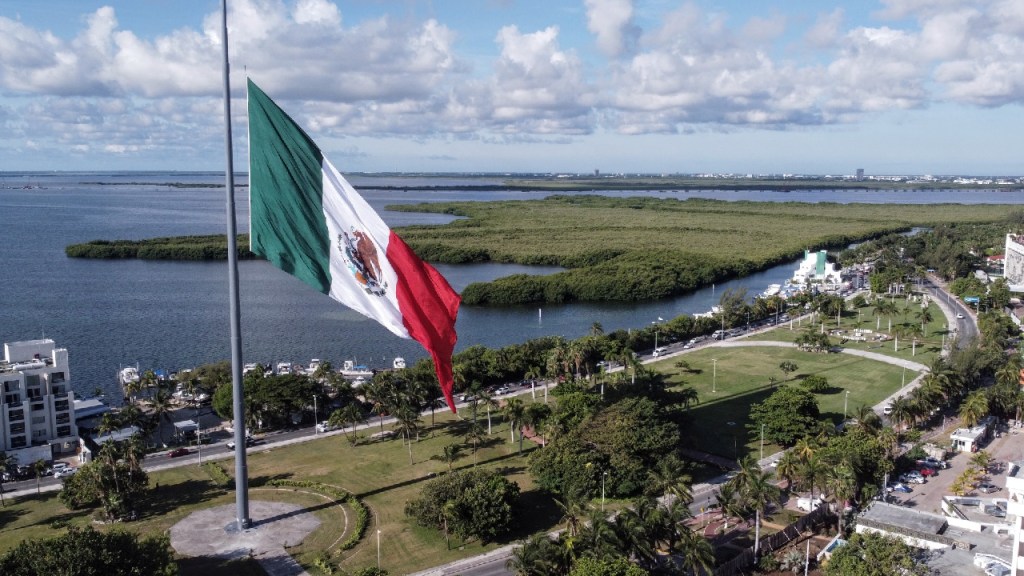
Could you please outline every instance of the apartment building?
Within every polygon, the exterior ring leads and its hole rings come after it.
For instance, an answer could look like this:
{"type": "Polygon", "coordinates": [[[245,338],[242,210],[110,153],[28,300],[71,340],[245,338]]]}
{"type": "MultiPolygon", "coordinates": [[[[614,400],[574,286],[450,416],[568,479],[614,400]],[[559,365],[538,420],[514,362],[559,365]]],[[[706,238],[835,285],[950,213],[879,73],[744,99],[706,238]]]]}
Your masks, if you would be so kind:
{"type": "Polygon", "coordinates": [[[71,388],[67,349],[56,347],[52,339],[4,343],[4,358],[0,364],[0,450],[15,456],[20,464],[27,464],[40,459],[48,460],[75,452],[79,444],[73,404],[74,394],[71,388]]]}

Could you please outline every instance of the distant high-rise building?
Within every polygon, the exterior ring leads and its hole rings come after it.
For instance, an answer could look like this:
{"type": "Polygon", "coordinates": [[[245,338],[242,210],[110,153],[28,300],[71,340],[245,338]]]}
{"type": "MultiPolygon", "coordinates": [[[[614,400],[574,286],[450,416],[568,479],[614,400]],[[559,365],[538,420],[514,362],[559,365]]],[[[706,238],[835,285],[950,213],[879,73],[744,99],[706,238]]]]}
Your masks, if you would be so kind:
{"type": "Polygon", "coordinates": [[[856,171],[856,181],[863,181],[864,179],[864,169],[859,167],[856,171]]]}
{"type": "Polygon", "coordinates": [[[599,177],[600,175],[600,171],[599,169],[595,169],[594,171],[595,177],[599,177]]]}

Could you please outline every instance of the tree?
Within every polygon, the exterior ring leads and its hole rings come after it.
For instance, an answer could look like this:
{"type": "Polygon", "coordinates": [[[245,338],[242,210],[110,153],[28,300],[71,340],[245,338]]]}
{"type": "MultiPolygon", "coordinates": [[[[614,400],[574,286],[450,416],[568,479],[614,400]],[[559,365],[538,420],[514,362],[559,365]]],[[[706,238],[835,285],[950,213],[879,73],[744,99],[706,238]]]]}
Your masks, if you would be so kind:
{"type": "Polygon", "coordinates": [[[148,488],[148,476],[141,466],[144,450],[140,438],[136,434],[131,439],[119,442],[111,441],[102,445],[95,459],[79,468],[77,472],[66,480],[59,494],[60,499],[69,509],[77,509],[101,506],[107,519],[112,520],[125,516],[135,510],[135,504],[148,488]]]}
{"type": "Polygon", "coordinates": [[[762,425],[765,425],[765,438],[782,446],[791,446],[810,431],[817,429],[820,413],[817,402],[810,391],[783,385],[764,401],[751,407],[750,414],[751,423],[747,426],[752,432],[760,433],[762,425]]]}
{"type": "Polygon", "coordinates": [[[785,380],[789,378],[789,374],[796,371],[798,367],[794,362],[786,360],[780,363],[779,366],[780,370],[783,372],[785,380]]]}
{"type": "Polygon", "coordinates": [[[520,437],[519,453],[522,454],[522,445],[523,423],[525,415],[525,405],[519,397],[514,397],[507,400],[503,409],[503,414],[505,418],[509,423],[510,427],[510,433],[513,442],[515,441],[514,434],[517,429],[519,431],[520,437]]]}
{"type": "Polygon", "coordinates": [[[3,479],[4,475],[8,469],[16,465],[17,461],[15,457],[0,450],[0,506],[6,507],[3,497],[3,479]]]}
{"type": "Polygon", "coordinates": [[[453,443],[442,447],[442,453],[431,457],[431,459],[438,460],[447,464],[449,473],[451,472],[453,463],[461,457],[461,453],[462,445],[453,443]]]}
{"type": "Polygon", "coordinates": [[[48,467],[45,460],[39,459],[32,463],[32,468],[36,479],[37,487],[37,494],[41,493],[40,492],[40,481],[42,476],[46,474],[48,467]]]}
{"type": "Polygon", "coordinates": [[[825,576],[921,576],[931,573],[926,564],[918,561],[919,552],[898,538],[873,532],[853,534],[845,545],[837,548],[824,568],[825,576]]]}
{"type": "Polygon", "coordinates": [[[515,576],[561,576],[569,572],[570,566],[569,557],[564,548],[554,541],[545,533],[532,535],[524,544],[513,549],[511,556],[506,563],[506,568],[514,572],[515,576]]]}
{"type": "Polygon", "coordinates": [[[568,576],[646,576],[651,573],[621,557],[601,560],[586,557],[582,557],[577,560],[568,576]]]}
{"type": "Polygon", "coordinates": [[[164,428],[163,424],[166,423],[173,425],[171,414],[173,409],[171,394],[166,390],[162,388],[158,388],[150,397],[148,402],[152,411],[153,416],[158,424],[160,440],[165,445],[164,434],[164,428]]]}
{"type": "Polygon", "coordinates": [[[988,399],[983,390],[979,390],[969,394],[960,407],[959,416],[964,425],[969,428],[974,426],[989,413],[988,399]]]}
{"type": "Polygon", "coordinates": [[[168,535],[153,536],[140,539],[138,535],[123,531],[98,532],[90,527],[82,529],[73,526],[63,535],[47,539],[24,540],[0,558],[0,574],[7,576],[35,576],[39,574],[102,574],[106,576],[132,576],[142,574],[161,576],[172,576],[178,573],[168,535]]]}
{"type": "Polygon", "coordinates": [[[496,471],[475,469],[455,471],[425,483],[419,498],[406,503],[405,514],[412,517],[422,526],[448,530],[464,539],[472,537],[488,542],[505,534],[512,528],[514,519],[514,504],[519,495],[519,485],[507,480],[496,471]]]}
{"type": "Polygon", "coordinates": [[[811,392],[820,394],[828,392],[829,388],[829,384],[827,379],[825,376],[814,374],[816,375],[809,375],[799,381],[799,385],[811,392]]]}

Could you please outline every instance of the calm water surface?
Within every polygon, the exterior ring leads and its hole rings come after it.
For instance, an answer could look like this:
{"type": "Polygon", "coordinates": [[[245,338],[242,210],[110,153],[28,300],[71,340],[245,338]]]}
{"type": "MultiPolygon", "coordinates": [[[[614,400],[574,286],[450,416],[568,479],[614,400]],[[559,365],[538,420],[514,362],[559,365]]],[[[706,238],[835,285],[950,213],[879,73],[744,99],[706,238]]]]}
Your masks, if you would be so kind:
{"type": "MultiPolygon", "coordinates": [[[[80,395],[102,389],[111,397],[120,397],[114,378],[120,366],[138,363],[141,367],[171,370],[229,358],[227,268],[224,262],[95,261],[65,258],[66,245],[96,239],[131,239],[225,232],[224,189],[203,185],[223,183],[223,175],[204,173],[136,173],[128,174],[0,173],[0,279],[0,339],[6,342],[47,337],[69,349],[72,381],[80,395]],[[154,183],[180,182],[175,188],[154,183]]],[[[339,364],[347,358],[376,367],[389,366],[392,358],[400,355],[412,361],[425,355],[417,343],[401,339],[263,262],[239,263],[244,361],[274,362],[282,360],[304,363],[315,356],[339,364]]],[[[644,304],[587,304],[499,309],[462,307],[457,325],[460,349],[475,344],[497,347],[548,334],[577,338],[599,321],[606,330],[645,326],[659,317],[707,311],[726,288],[745,287],[753,294],[789,277],[796,264],[788,264],[679,298],[644,304]]],[[[817,202],[925,203],[1024,203],[1022,194],[997,191],[848,191],[772,192],[710,191],[591,192],[617,196],[653,195],[658,197],[817,202]]],[[[364,195],[391,226],[448,222],[448,216],[387,212],[386,204],[446,201],[542,198],[546,194],[534,192],[500,192],[365,190],[364,195]]],[[[468,266],[437,266],[458,291],[470,283],[518,273],[548,274],[559,269],[489,264],[468,266]]],[[[353,184],[415,186],[424,179],[352,177],[353,184]]],[[[248,220],[244,187],[236,200],[240,231],[248,220]]],[[[430,185],[481,184],[481,179],[463,180],[453,177],[430,185]]]]}

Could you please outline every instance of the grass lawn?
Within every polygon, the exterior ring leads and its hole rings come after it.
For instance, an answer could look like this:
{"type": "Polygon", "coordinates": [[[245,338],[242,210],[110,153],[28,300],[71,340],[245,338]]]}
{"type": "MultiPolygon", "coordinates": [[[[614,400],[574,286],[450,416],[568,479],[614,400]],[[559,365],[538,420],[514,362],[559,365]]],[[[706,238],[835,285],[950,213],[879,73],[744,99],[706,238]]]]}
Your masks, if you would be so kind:
{"type": "MultiPolygon", "coordinates": [[[[290,547],[289,552],[309,570],[317,553],[327,549],[333,561],[348,572],[377,564],[376,530],[380,528],[382,567],[394,574],[403,574],[476,554],[554,526],[559,518],[549,513],[556,507],[536,489],[527,471],[526,457],[535,447],[526,441],[522,457],[518,453],[518,442],[510,443],[509,428],[498,415],[493,415],[493,433],[479,447],[475,457],[471,446],[465,446],[462,458],[453,467],[487,466],[500,468],[506,476],[520,484],[525,512],[510,539],[498,543],[462,542],[453,537],[451,551],[447,550],[442,533],[417,526],[403,514],[405,503],[419,495],[423,482],[448,468],[446,464],[433,459],[447,443],[465,444],[460,423],[452,414],[438,412],[435,426],[430,426],[430,417],[423,418],[423,437],[413,445],[411,466],[408,449],[401,439],[369,440],[368,435],[380,429],[375,427],[360,432],[361,441],[354,446],[342,435],[249,454],[250,500],[268,499],[289,502],[313,509],[322,523],[302,544],[290,547]],[[259,485],[274,478],[312,481],[338,486],[357,494],[370,509],[372,519],[363,539],[352,550],[340,551],[347,521],[339,506],[324,506],[325,498],[307,489],[264,488],[259,485]]],[[[160,485],[140,508],[141,520],[113,526],[142,534],[164,533],[194,510],[234,503],[234,493],[217,487],[206,471],[194,465],[151,473],[151,485],[160,485]]],[[[68,511],[53,493],[23,498],[0,509],[0,553],[7,551],[23,539],[52,537],[60,532],[65,524],[90,525],[92,511],[68,511]]],[[[179,564],[183,574],[262,574],[252,561],[226,562],[208,559],[182,559],[179,564]]],[[[219,461],[221,468],[232,475],[233,459],[219,461]]],[[[479,418],[486,428],[486,415],[482,410],[479,418]]],[[[470,419],[468,410],[459,415],[470,419]]],[[[111,526],[96,524],[103,531],[111,526]]]]}
{"type": "MultiPolygon", "coordinates": [[[[803,352],[793,348],[766,347],[716,347],[699,350],[649,365],[655,369],[671,375],[669,381],[676,384],[686,383],[697,390],[700,403],[690,409],[691,418],[684,442],[692,448],[732,459],[760,453],[760,432],[747,429],[750,406],[765,400],[773,391],[769,378],[774,376],[781,385],[786,377],[778,366],[785,360],[797,364],[797,371],[789,375],[790,381],[808,375],[821,375],[828,379],[831,389],[829,393],[816,395],[822,416],[838,423],[842,420],[847,391],[849,391],[847,410],[850,415],[861,405],[874,405],[901,387],[902,368],[851,355],[803,352]],[[678,360],[685,360],[695,372],[688,373],[674,366],[678,360]]],[[[765,455],[779,451],[780,447],[766,443],[764,450],[765,455]]],[[[907,375],[908,383],[916,373],[907,375]]]]}
{"type": "MultiPolygon", "coordinates": [[[[952,332],[948,328],[946,319],[937,305],[933,303],[928,306],[932,319],[925,327],[924,333],[915,347],[909,338],[900,338],[897,350],[895,338],[891,338],[883,342],[875,341],[861,342],[849,339],[841,345],[845,348],[859,349],[916,362],[927,365],[940,354],[942,345],[949,345],[952,332]]],[[[920,324],[915,317],[919,304],[896,298],[898,312],[892,319],[892,331],[889,330],[889,318],[885,316],[876,316],[870,306],[846,311],[840,319],[839,328],[847,332],[857,329],[873,331],[868,337],[880,333],[891,337],[897,330],[920,324]]],[[[747,337],[751,340],[766,341],[770,340],[792,342],[807,329],[820,329],[822,319],[819,315],[813,323],[807,318],[784,323],[775,329],[747,337]]],[[[827,333],[837,328],[836,317],[824,318],[824,328],[827,333]]],[[[841,338],[833,337],[833,342],[838,344],[841,338]]]]}

